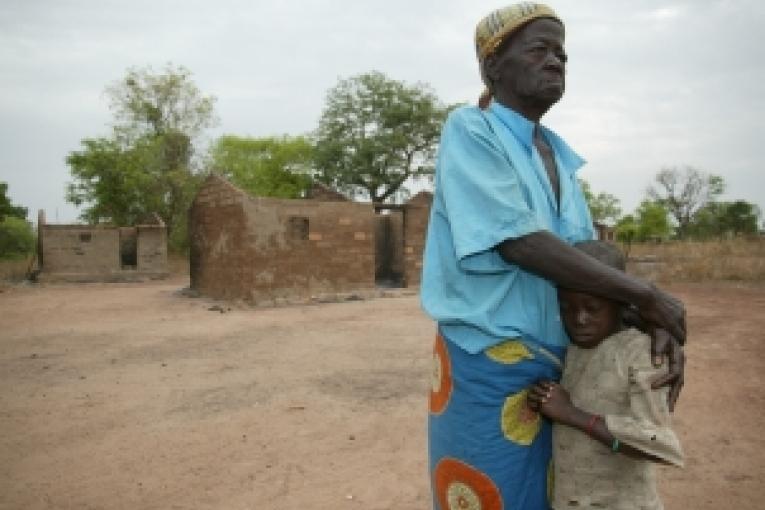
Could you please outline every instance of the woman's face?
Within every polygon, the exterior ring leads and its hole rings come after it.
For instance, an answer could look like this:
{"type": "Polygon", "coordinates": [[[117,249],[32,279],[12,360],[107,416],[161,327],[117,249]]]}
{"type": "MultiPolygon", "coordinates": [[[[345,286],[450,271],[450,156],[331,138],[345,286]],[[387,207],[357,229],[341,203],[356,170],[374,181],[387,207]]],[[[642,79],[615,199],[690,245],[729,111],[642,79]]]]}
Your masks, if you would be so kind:
{"type": "Polygon", "coordinates": [[[495,56],[490,57],[485,71],[486,75],[497,87],[496,94],[515,98],[515,100],[537,104],[541,103],[549,107],[560,99],[565,89],[565,71],[567,58],[564,47],[564,27],[558,22],[551,19],[539,19],[531,22],[514,35],[505,48],[500,48],[495,56]]]}

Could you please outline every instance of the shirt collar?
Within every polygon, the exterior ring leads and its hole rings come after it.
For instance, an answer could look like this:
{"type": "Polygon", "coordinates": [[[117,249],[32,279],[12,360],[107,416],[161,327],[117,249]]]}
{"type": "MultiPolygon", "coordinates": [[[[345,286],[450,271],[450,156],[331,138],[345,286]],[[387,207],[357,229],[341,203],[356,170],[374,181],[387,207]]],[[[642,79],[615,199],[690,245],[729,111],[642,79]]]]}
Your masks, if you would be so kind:
{"type": "Polygon", "coordinates": [[[531,152],[533,145],[533,139],[535,123],[527,119],[520,114],[509,108],[500,104],[496,101],[492,101],[489,107],[491,110],[508,129],[514,134],[517,139],[521,141],[527,150],[531,152]]]}
{"type": "MultiPolygon", "coordinates": [[[[527,119],[515,111],[492,100],[489,107],[491,111],[513,134],[524,146],[530,155],[532,151],[535,123],[527,119]]],[[[560,159],[565,169],[573,173],[583,166],[585,162],[566,142],[555,133],[544,126],[540,125],[540,127],[547,140],[560,159]]]]}

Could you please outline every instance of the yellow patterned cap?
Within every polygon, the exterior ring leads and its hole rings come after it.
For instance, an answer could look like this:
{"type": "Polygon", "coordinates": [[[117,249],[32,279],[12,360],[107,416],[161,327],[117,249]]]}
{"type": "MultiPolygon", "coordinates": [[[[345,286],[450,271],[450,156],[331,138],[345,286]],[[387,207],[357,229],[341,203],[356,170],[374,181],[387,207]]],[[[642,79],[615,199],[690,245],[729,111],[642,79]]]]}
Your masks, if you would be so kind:
{"type": "Polygon", "coordinates": [[[532,2],[521,2],[495,10],[480,21],[476,28],[475,38],[476,50],[479,61],[483,61],[485,57],[493,53],[510,34],[525,24],[537,18],[553,18],[562,24],[561,20],[551,8],[544,4],[532,2]]]}

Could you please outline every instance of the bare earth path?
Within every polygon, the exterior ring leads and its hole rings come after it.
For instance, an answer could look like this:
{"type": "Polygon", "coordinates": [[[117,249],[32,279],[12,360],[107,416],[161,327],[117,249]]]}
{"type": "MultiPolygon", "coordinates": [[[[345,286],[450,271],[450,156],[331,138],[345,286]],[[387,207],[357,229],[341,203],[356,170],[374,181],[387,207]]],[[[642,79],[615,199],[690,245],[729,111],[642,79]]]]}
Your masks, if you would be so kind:
{"type": "MultiPolygon", "coordinates": [[[[6,288],[0,294],[0,509],[427,509],[430,503],[425,464],[426,405],[433,326],[420,311],[416,296],[273,309],[208,311],[213,302],[179,296],[184,280],[138,284],[104,284],[6,288]]],[[[765,509],[765,442],[762,431],[765,416],[765,286],[677,285],[671,289],[688,303],[691,333],[687,384],[675,420],[688,457],[686,470],[662,469],[664,498],[668,510],[765,509]],[[734,316],[731,327],[722,322],[724,313],[734,316]]]]}

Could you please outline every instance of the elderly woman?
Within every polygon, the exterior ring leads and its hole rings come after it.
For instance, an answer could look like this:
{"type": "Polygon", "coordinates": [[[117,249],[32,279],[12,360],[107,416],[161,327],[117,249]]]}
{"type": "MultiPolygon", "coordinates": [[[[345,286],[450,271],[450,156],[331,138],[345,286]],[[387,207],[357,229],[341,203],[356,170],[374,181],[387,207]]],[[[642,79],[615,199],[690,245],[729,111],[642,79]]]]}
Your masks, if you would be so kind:
{"type": "Polygon", "coordinates": [[[557,285],[630,304],[654,336],[654,361],[660,364],[665,353],[670,355],[670,372],[654,385],[674,384],[669,398],[674,402],[682,384],[682,349],[677,346],[685,340],[684,308],[679,301],[651,285],[614,270],[571,247],[572,243],[593,238],[592,221],[575,174],[584,162],[558,135],[539,124],[541,118],[564,93],[566,59],[563,23],[550,7],[525,1],[493,12],[478,24],[475,39],[481,75],[487,89],[477,107],[462,107],[451,113],[443,128],[436,174],[435,193],[425,253],[421,297],[424,308],[438,323],[429,425],[429,453],[435,506],[443,510],[470,508],[493,509],[508,508],[532,510],[549,508],[547,493],[551,448],[550,425],[526,406],[527,388],[540,379],[558,380],[568,339],[562,326],[556,294],[557,285]]]}

